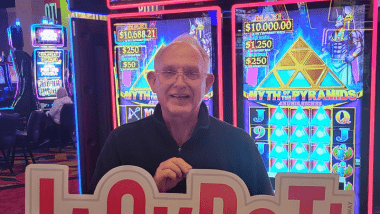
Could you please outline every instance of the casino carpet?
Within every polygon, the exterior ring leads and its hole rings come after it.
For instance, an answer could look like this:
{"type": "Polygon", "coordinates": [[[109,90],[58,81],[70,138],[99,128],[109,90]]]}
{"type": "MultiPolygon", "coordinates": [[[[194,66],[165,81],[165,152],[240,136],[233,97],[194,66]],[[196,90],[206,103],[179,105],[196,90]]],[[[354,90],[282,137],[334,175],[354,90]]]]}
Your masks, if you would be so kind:
{"type": "MultiPolygon", "coordinates": [[[[13,169],[14,173],[10,173],[10,170],[3,165],[4,161],[0,155],[0,213],[3,214],[25,213],[25,159],[15,160],[13,169]]],[[[35,158],[37,164],[56,164],[65,165],[69,166],[69,194],[78,194],[77,165],[77,157],[75,148],[71,146],[66,146],[59,154],[58,149],[43,150],[39,150],[33,151],[35,158]]],[[[16,155],[22,155],[22,153],[16,152],[16,155]]],[[[29,162],[32,163],[32,162],[29,157],[29,162]]]]}

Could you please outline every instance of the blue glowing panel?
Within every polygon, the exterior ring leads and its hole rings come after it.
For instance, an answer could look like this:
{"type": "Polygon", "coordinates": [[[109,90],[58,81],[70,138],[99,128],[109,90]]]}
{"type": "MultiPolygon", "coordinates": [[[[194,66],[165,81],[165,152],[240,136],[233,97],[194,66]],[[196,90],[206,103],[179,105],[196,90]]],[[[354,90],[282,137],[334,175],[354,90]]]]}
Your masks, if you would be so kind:
{"type": "Polygon", "coordinates": [[[330,72],[328,72],[320,85],[322,87],[331,87],[338,86],[336,87],[342,86],[342,84],[338,82],[338,80],[332,76],[330,72]]]}
{"type": "Polygon", "coordinates": [[[297,126],[297,127],[293,133],[290,138],[290,142],[306,143],[310,140],[309,139],[308,135],[302,126],[297,126]]]}
{"type": "Polygon", "coordinates": [[[307,116],[303,110],[301,106],[299,106],[296,111],[292,118],[291,119],[289,124],[292,126],[308,126],[309,122],[309,120],[307,116]]]}
{"type": "Polygon", "coordinates": [[[270,158],[276,158],[287,159],[288,157],[288,152],[282,143],[277,143],[272,150],[269,155],[270,158]]]}
{"type": "Polygon", "coordinates": [[[324,110],[322,106],[321,106],[316,113],[311,122],[311,125],[316,126],[325,126],[327,127],[331,125],[331,121],[325,110],[324,110]]]}
{"type": "Polygon", "coordinates": [[[305,160],[308,159],[309,155],[308,151],[306,149],[301,143],[297,143],[292,152],[291,153],[290,157],[294,159],[301,159],[305,160]]]}
{"type": "Polygon", "coordinates": [[[281,126],[277,126],[272,133],[270,139],[273,142],[279,142],[277,143],[283,142],[287,142],[288,140],[288,136],[286,132],[281,126]]]}
{"type": "Polygon", "coordinates": [[[278,70],[277,72],[280,77],[281,81],[282,79],[283,84],[287,84],[287,83],[292,75],[294,74],[295,70],[278,70]]]}
{"type": "Polygon", "coordinates": [[[300,160],[297,160],[293,167],[292,166],[291,172],[298,173],[308,173],[308,171],[309,171],[307,166],[305,165],[304,161],[300,160]]]}
{"type": "Polygon", "coordinates": [[[261,87],[266,88],[276,87],[280,87],[280,85],[275,77],[273,73],[271,73],[266,80],[262,83],[261,87]]]}
{"type": "Polygon", "coordinates": [[[310,84],[306,79],[300,71],[296,76],[295,78],[290,85],[290,87],[310,87],[310,84]]]}
{"type": "Polygon", "coordinates": [[[288,119],[287,117],[281,108],[282,107],[277,107],[276,111],[274,113],[269,122],[270,125],[283,126],[287,126],[288,124],[288,119]]]}

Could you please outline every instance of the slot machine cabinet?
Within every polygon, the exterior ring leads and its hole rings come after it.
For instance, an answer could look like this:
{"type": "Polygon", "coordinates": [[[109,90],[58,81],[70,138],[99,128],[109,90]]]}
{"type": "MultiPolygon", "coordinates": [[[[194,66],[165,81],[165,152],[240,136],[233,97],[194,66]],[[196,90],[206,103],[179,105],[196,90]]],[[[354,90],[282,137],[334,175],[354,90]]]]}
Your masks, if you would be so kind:
{"type": "Polygon", "coordinates": [[[9,110],[13,110],[13,108],[11,107],[14,100],[15,95],[17,87],[17,78],[16,80],[16,84],[14,84],[15,78],[11,79],[11,71],[12,67],[9,62],[3,61],[5,62],[0,62],[0,111],[9,110]]]}
{"type": "MultiPolygon", "coordinates": [[[[91,181],[97,158],[102,147],[111,130],[123,124],[151,115],[157,102],[151,92],[146,80],[146,73],[152,70],[154,59],[154,54],[160,46],[170,43],[176,37],[186,32],[190,34],[190,28],[194,36],[200,39],[207,36],[208,40],[203,40],[204,45],[208,47],[211,54],[212,71],[216,77],[213,89],[208,95],[209,109],[215,117],[223,118],[223,106],[219,104],[223,102],[222,85],[221,46],[221,12],[219,7],[197,7],[194,3],[201,1],[146,1],[142,0],[134,3],[127,1],[120,1],[112,9],[109,4],[112,15],[108,16],[107,23],[100,20],[80,20],[72,17],[70,29],[72,41],[73,74],[75,85],[74,99],[77,104],[76,112],[77,120],[77,138],[79,154],[78,165],[80,185],[79,189],[80,193],[86,193],[87,188],[91,181]],[[147,33],[150,27],[158,38],[147,38],[145,42],[138,38],[134,41],[119,41],[114,38],[116,29],[127,30],[128,26],[137,26],[139,22],[140,32],[147,33]],[[162,5],[160,3],[177,9],[173,10],[142,12],[137,13],[138,7],[162,5]],[[98,52],[103,53],[105,47],[100,44],[106,44],[107,55],[98,56],[93,48],[98,46],[98,52]],[[97,64],[95,74],[92,68],[95,60],[97,64]],[[167,27],[168,32],[163,37],[164,32],[163,27],[167,27]],[[96,107],[88,109],[93,103],[97,103],[96,107]],[[183,33],[174,32],[175,27],[183,33]],[[134,54],[128,53],[132,51],[138,51],[134,54]],[[119,10],[115,7],[126,7],[119,10]],[[126,67],[119,67],[122,63],[126,67]],[[103,71],[105,65],[107,70],[103,71]],[[192,8],[187,8],[190,4],[192,8]],[[207,32],[202,28],[207,28],[207,32]]],[[[82,10],[79,8],[71,8],[79,4],[70,4],[70,10],[82,10]]]]}
{"type": "Polygon", "coordinates": [[[43,18],[41,24],[33,24],[31,27],[32,46],[35,47],[33,54],[33,76],[34,92],[40,107],[42,106],[47,109],[51,108],[54,101],[56,98],[56,92],[61,86],[67,89],[69,72],[68,65],[68,51],[64,49],[67,45],[67,31],[65,27],[61,25],[56,25],[51,22],[49,23],[47,19],[43,18]]]}
{"type": "Polygon", "coordinates": [[[376,74],[377,20],[377,0],[372,8],[370,0],[351,4],[339,1],[282,1],[274,2],[251,3],[234,5],[232,9],[233,103],[233,124],[243,129],[252,136],[256,143],[268,172],[269,177],[274,178],[278,172],[309,173],[337,173],[339,177],[340,189],[355,191],[355,213],[372,213],[374,131],[376,74]]]}
{"type": "Polygon", "coordinates": [[[37,102],[35,97],[33,93],[32,76],[32,60],[31,56],[27,53],[23,51],[24,44],[21,23],[16,19],[16,24],[11,26],[7,27],[8,41],[11,48],[10,53],[12,64],[13,65],[9,66],[11,77],[11,81],[12,85],[16,84],[16,89],[13,102],[11,107],[15,112],[20,114],[20,116],[26,120],[28,119],[31,112],[37,109],[37,102]]]}
{"type": "Polygon", "coordinates": [[[108,19],[108,29],[110,64],[112,88],[114,128],[123,124],[130,123],[153,114],[154,108],[158,101],[154,94],[151,90],[146,77],[148,72],[154,71],[154,62],[155,54],[163,47],[167,45],[176,38],[184,34],[190,35],[197,39],[201,45],[206,51],[210,58],[210,72],[216,76],[215,84],[205,96],[204,101],[208,107],[210,115],[223,119],[222,76],[221,37],[221,12],[220,8],[216,6],[211,7],[179,9],[174,10],[139,13],[111,14],[108,19]],[[147,17],[138,19],[138,15],[147,17]],[[144,34],[146,38],[142,38],[144,34]]]}

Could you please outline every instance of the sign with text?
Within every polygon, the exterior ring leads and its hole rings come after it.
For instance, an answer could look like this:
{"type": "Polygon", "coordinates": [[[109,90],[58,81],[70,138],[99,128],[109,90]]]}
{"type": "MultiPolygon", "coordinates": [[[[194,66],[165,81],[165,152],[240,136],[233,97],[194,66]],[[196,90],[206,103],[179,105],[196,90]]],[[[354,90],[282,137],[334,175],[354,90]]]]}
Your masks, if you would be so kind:
{"type": "Polygon", "coordinates": [[[276,177],[276,196],[268,196],[264,195],[250,196],[247,188],[243,181],[236,175],[228,172],[217,170],[194,169],[189,172],[187,179],[187,194],[165,193],[159,193],[153,178],[148,172],[141,168],[133,166],[120,166],[109,171],[99,182],[93,195],[77,195],[68,193],[68,177],[69,167],[60,165],[33,164],[28,166],[26,170],[25,201],[25,214],[56,214],[60,213],[87,214],[117,214],[122,213],[145,214],[208,214],[217,213],[240,214],[323,214],[333,214],[354,213],[354,191],[338,190],[339,177],[335,174],[312,174],[278,173],[276,177]]]}

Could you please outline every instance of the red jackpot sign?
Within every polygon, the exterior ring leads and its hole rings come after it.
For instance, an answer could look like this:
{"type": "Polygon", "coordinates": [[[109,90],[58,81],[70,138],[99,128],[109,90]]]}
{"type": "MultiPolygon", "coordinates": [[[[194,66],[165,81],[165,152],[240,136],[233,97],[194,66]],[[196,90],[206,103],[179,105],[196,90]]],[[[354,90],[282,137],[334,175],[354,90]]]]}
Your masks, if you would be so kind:
{"type": "Polygon", "coordinates": [[[352,213],[354,209],[354,192],[338,190],[338,176],[333,174],[309,174],[279,173],[276,178],[276,196],[261,195],[250,196],[247,188],[242,180],[234,174],[225,171],[200,169],[191,170],[187,178],[188,194],[164,193],[159,193],[151,174],[141,168],[133,166],[122,166],[112,169],[100,180],[93,195],[77,195],[68,193],[68,167],[60,165],[50,165],[34,164],[27,167],[26,171],[25,214],[35,213],[44,214],[70,213],[77,214],[118,214],[127,212],[137,214],[193,214],[197,213],[202,214],[222,213],[235,214],[287,214],[292,213],[315,214],[331,214],[352,213]]]}

